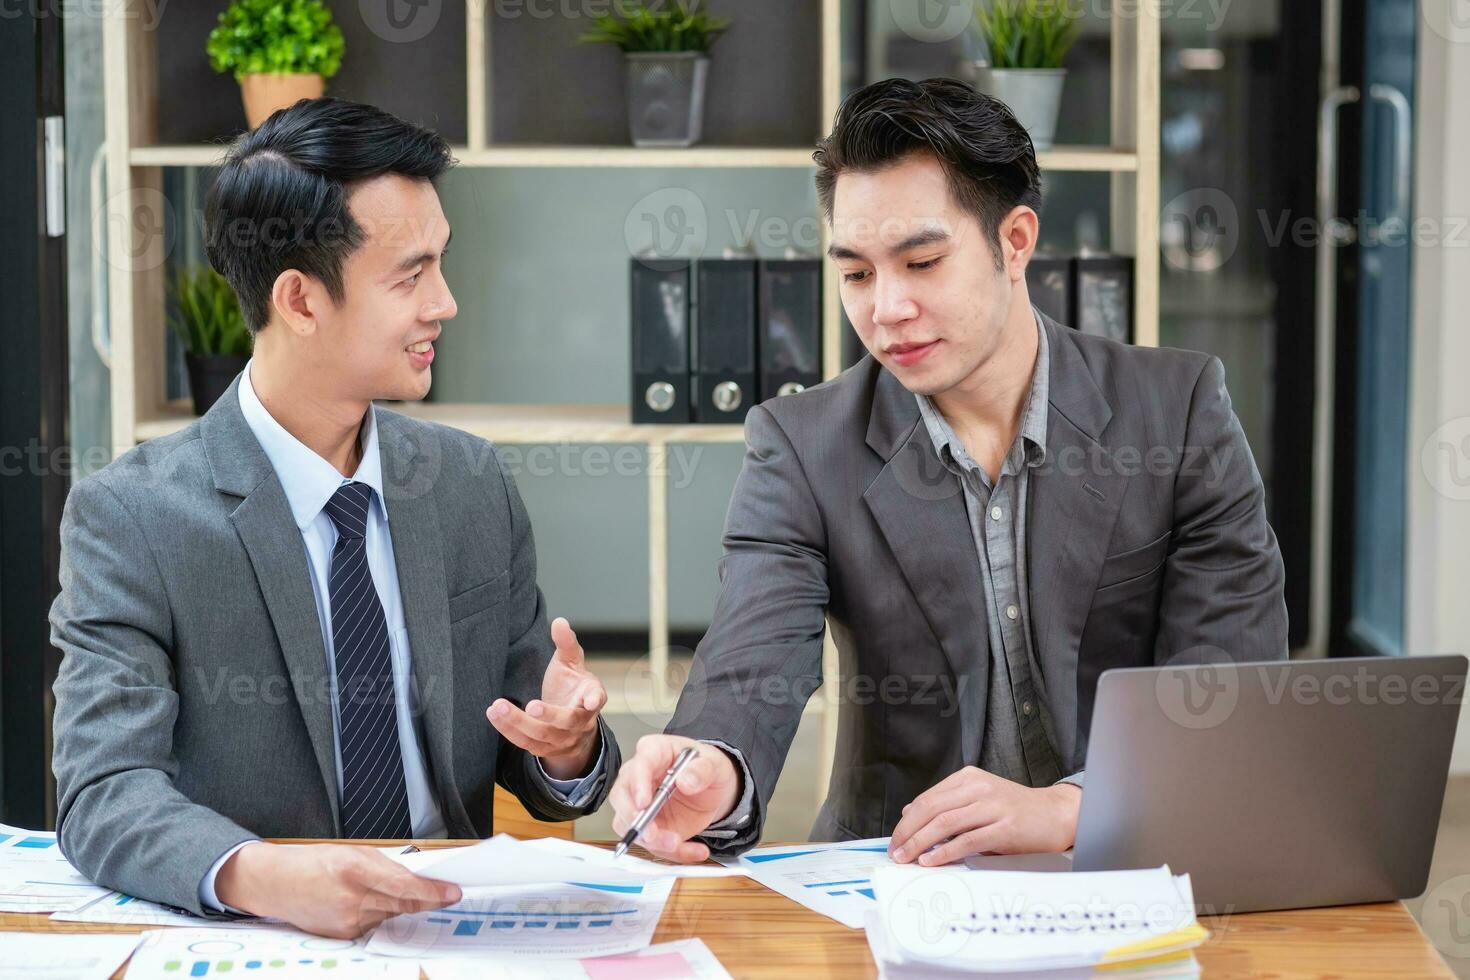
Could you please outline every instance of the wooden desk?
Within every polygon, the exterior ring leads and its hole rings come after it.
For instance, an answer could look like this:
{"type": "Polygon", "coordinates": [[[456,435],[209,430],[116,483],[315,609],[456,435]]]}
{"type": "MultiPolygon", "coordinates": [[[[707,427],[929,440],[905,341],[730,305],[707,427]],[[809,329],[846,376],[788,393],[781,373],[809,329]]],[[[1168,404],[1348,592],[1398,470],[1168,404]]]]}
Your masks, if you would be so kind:
{"type": "MultiPolygon", "coordinates": [[[[1283,978],[1379,976],[1449,978],[1453,975],[1401,902],[1203,918],[1213,937],[1195,952],[1206,978],[1283,978]]],[[[876,970],[861,932],[843,927],[745,878],[680,879],[664,913],[653,942],[700,937],[733,976],[784,978],[796,976],[875,977],[876,970]]],[[[137,929],[53,922],[44,915],[0,914],[0,931],[129,932],[137,929]]],[[[418,846],[429,848],[475,843],[470,841],[425,841],[418,846]]]]}

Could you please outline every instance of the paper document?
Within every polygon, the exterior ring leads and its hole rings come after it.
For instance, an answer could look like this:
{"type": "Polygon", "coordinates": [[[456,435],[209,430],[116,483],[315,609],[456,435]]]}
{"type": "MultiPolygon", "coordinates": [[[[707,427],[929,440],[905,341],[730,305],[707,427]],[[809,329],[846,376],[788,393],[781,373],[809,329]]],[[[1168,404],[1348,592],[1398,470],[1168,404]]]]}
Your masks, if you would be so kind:
{"type": "Polygon", "coordinates": [[[956,974],[1070,970],[1180,958],[1209,935],[1196,921],[1188,876],[1174,877],[1167,867],[1129,871],[1049,873],[944,869],[937,871],[895,866],[877,869],[873,876],[879,921],[869,927],[880,932],[869,941],[883,951],[883,968],[897,977],[910,967],[956,974]]]}
{"type": "Polygon", "coordinates": [[[675,881],[668,877],[644,882],[534,885],[466,888],[460,903],[444,909],[394,917],[379,926],[367,947],[370,952],[396,956],[449,958],[485,955],[500,958],[562,959],[613,955],[636,951],[649,945],[675,881]]]}
{"type": "Polygon", "coordinates": [[[418,962],[374,956],[366,952],[364,939],[344,940],[322,937],[291,929],[250,929],[220,930],[170,929],[147,931],[128,968],[125,980],[178,980],[182,978],[252,976],[268,977],[272,980],[296,980],[300,978],[338,978],[342,980],[418,980],[418,962]]]}
{"type": "Polygon", "coordinates": [[[730,866],[738,868],[763,885],[850,928],[862,928],[867,911],[875,907],[872,874],[876,868],[896,866],[887,855],[888,838],[831,843],[818,843],[756,848],[736,858],[721,859],[730,866]]]}
{"type": "Polygon", "coordinates": [[[0,980],[106,980],[123,964],[142,938],[138,935],[91,935],[0,932],[0,980]]]}
{"type": "Polygon", "coordinates": [[[718,865],[683,865],[663,864],[629,855],[615,859],[609,850],[565,840],[545,839],[522,842],[503,834],[468,847],[426,850],[394,859],[421,876],[457,883],[463,887],[549,884],[565,882],[594,881],[601,883],[638,883],[666,877],[719,877],[742,873],[738,870],[718,865]]]}
{"type": "Polygon", "coordinates": [[[424,960],[421,965],[428,980],[478,980],[490,976],[512,980],[677,980],[730,980],[730,975],[700,939],[695,938],[651,946],[630,954],[576,960],[498,961],[485,958],[470,960],[424,960]]]}
{"type": "Polygon", "coordinates": [[[27,913],[77,909],[108,893],[109,889],[97,886],[74,868],[63,856],[54,833],[28,830],[0,823],[0,911],[27,913]]]}

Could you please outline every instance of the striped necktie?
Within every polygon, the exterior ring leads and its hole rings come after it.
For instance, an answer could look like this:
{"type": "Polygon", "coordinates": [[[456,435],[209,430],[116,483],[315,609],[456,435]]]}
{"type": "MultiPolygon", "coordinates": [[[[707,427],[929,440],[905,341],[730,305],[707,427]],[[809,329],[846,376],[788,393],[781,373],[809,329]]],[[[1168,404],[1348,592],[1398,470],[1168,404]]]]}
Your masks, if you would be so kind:
{"type": "Polygon", "coordinates": [[[324,508],[339,532],[331,557],[329,584],[342,768],[341,815],[345,836],[356,839],[402,839],[411,836],[411,822],[395,710],[396,700],[386,619],[367,561],[364,530],[374,490],[364,483],[348,482],[340,486],[324,508]]]}

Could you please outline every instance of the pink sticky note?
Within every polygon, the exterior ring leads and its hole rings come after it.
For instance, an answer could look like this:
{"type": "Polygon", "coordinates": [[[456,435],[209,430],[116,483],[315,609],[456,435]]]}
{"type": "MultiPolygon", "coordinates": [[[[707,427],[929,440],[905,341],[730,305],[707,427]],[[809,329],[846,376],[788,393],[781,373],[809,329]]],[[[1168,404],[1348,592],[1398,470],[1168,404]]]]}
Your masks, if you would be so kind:
{"type": "Polygon", "coordinates": [[[629,955],[602,957],[582,960],[581,964],[591,980],[678,980],[695,977],[693,970],[680,952],[671,952],[643,956],[629,955]]]}

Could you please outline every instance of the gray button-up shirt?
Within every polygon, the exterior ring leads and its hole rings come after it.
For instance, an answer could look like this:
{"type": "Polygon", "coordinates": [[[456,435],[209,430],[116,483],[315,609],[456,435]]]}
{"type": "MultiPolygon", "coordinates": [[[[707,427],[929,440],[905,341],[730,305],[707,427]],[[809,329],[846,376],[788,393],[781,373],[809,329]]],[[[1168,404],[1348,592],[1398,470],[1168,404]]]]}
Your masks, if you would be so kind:
{"type": "Polygon", "coordinates": [[[1063,776],[1052,736],[1042,677],[1031,640],[1026,552],[1027,504],[1030,471],[1045,462],[1050,360],[1047,335],[1037,319],[1038,352],[1018,434],[1003,459],[1000,472],[993,484],[986,470],[976,463],[933,402],[922,394],[916,396],[923,421],[942,463],[959,477],[978,558],[987,613],[990,668],[980,767],[994,774],[1028,786],[1048,786],[1063,776]]]}

